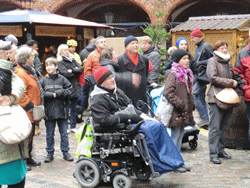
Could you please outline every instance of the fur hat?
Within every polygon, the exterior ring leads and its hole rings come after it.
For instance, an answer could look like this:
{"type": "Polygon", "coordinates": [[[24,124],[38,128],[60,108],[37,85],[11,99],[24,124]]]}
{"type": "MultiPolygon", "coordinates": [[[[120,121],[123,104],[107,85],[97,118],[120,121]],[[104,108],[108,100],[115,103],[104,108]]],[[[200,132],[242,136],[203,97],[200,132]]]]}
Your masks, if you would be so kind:
{"type": "Polygon", "coordinates": [[[99,87],[111,74],[112,76],[112,73],[108,68],[101,66],[94,72],[94,77],[97,84],[99,87]]]}
{"type": "Polygon", "coordinates": [[[190,58],[190,54],[186,51],[182,49],[179,49],[175,50],[171,56],[173,61],[173,62],[178,63],[183,56],[188,55],[190,58]]]}
{"type": "Polygon", "coordinates": [[[138,39],[131,35],[130,35],[128,36],[127,36],[124,42],[125,47],[126,49],[126,47],[130,42],[134,41],[138,41],[138,39]]]}
{"type": "Polygon", "coordinates": [[[196,28],[191,32],[191,36],[196,37],[202,37],[202,33],[201,33],[200,29],[196,28]]]}

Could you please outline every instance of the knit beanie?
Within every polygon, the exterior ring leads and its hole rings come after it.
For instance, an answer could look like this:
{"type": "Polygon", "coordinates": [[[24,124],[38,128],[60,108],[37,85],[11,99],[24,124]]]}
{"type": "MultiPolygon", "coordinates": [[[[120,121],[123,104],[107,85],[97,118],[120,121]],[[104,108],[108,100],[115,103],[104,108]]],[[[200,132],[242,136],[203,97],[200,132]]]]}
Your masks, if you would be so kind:
{"type": "Polygon", "coordinates": [[[188,45],[188,42],[186,38],[182,37],[180,38],[176,41],[176,47],[179,48],[179,43],[183,40],[185,40],[187,43],[188,45]]]}
{"type": "Polygon", "coordinates": [[[134,41],[138,41],[138,39],[131,35],[130,35],[128,36],[127,36],[124,42],[125,47],[126,49],[126,47],[130,42],[134,41]]]}
{"type": "Polygon", "coordinates": [[[179,63],[180,59],[184,56],[186,55],[190,56],[190,54],[186,51],[182,49],[179,49],[175,50],[171,56],[173,61],[173,62],[178,63],[179,63]]]}
{"type": "Polygon", "coordinates": [[[200,29],[196,28],[191,32],[191,36],[198,37],[202,37],[202,33],[201,33],[200,29]]]}
{"type": "Polygon", "coordinates": [[[4,41],[9,41],[18,43],[18,39],[12,34],[10,34],[4,38],[6,40],[4,41]]]}
{"type": "Polygon", "coordinates": [[[111,74],[112,76],[112,73],[108,68],[101,66],[94,72],[94,77],[97,84],[99,87],[111,74]]]}

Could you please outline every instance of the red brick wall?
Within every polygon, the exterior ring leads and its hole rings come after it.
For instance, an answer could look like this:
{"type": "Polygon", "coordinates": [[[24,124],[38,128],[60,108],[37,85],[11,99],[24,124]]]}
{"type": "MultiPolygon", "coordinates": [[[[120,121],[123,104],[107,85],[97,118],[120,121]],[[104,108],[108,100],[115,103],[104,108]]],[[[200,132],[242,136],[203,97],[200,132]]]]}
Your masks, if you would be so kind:
{"type": "MultiPolygon", "coordinates": [[[[152,24],[153,23],[158,23],[156,22],[162,23],[166,23],[167,17],[166,15],[158,20],[157,20],[153,13],[160,9],[160,10],[164,10],[165,14],[175,9],[175,7],[184,2],[188,0],[160,0],[162,1],[156,0],[127,0],[130,2],[135,4],[140,7],[149,15],[152,24]]],[[[11,2],[25,8],[30,8],[34,10],[38,10],[48,12],[54,13],[55,12],[64,6],[72,2],[74,2],[74,0],[42,0],[44,1],[36,0],[32,1],[32,3],[26,2],[26,5],[24,1],[20,3],[19,1],[9,0],[9,2],[11,2]]]]}

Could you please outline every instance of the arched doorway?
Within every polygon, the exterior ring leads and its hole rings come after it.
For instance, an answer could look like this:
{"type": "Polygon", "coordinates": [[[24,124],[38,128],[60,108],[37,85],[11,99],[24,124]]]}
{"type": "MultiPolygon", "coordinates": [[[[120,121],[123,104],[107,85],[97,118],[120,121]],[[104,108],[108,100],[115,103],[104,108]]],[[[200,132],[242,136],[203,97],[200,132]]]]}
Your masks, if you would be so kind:
{"type": "Polygon", "coordinates": [[[63,5],[55,11],[55,13],[68,16],[74,17],[80,19],[102,23],[107,23],[107,19],[106,17],[107,13],[111,13],[112,17],[111,23],[108,24],[118,29],[113,30],[115,31],[115,36],[126,36],[130,34],[137,36],[143,35],[142,31],[141,26],[146,23],[150,23],[150,17],[144,7],[140,6],[140,4],[134,1],[122,0],[108,0],[104,1],[98,0],[89,0],[85,1],[77,2],[77,4],[73,1],[67,3],[63,5]]]}
{"type": "Polygon", "coordinates": [[[168,16],[168,20],[172,22],[182,22],[187,21],[189,17],[202,16],[223,15],[247,14],[249,14],[250,2],[250,1],[239,1],[227,0],[223,1],[217,0],[203,0],[199,1],[195,0],[190,0],[192,1],[184,1],[181,3],[172,8],[168,16]]]}

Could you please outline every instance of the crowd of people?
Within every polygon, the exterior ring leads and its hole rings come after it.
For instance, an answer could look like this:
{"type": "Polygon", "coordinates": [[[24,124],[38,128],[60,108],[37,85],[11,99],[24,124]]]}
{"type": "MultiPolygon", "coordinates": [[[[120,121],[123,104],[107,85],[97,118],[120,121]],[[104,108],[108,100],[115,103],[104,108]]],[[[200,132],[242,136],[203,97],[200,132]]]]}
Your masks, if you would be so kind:
{"type": "MultiPolygon", "coordinates": [[[[106,39],[102,36],[90,40],[89,44],[78,54],[76,53],[77,41],[73,39],[68,40],[66,44],[59,45],[58,49],[53,45],[49,46],[40,62],[38,54],[38,43],[34,40],[28,40],[25,44],[18,46],[18,39],[13,35],[9,35],[3,40],[11,42],[10,49],[0,48],[0,71],[6,69],[5,64],[11,64],[10,73],[22,80],[23,85],[21,90],[14,84],[15,79],[11,79],[12,85],[12,91],[23,90],[22,97],[11,92],[5,94],[1,89],[0,106],[9,105],[17,102],[26,112],[32,124],[32,130],[28,138],[26,147],[21,148],[28,151],[27,155],[9,156],[1,151],[0,170],[4,169],[11,174],[15,166],[19,171],[14,179],[0,173],[0,185],[9,185],[9,187],[24,187],[26,170],[31,170],[31,166],[40,166],[42,162],[36,161],[32,158],[33,138],[35,134],[35,130],[39,128],[39,121],[33,120],[33,107],[43,104],[45,109],[46,143],[47,156],[44,160],[45,164],[54,161],[54,130],[57,123],[61,137],[61,151],[66,162],[75,160],[69,153],[69,145],[68,134],[76,131],[76,119],[77,115],[90,107],[94,121],[109,129],[117,124],[130,122],[136,123],[143,119],[148,123],[139,130],[145,134],[152,137],[150,129],[159,130],[159,137],[168,141],[161,146],[155,145],[159,151],[167,144],[177,157],[173,168],[176,172],[182,172],[191,171],[190,167],[186,166],[180,154],[183,134],[186,126],[200,126],[209,125],[209,153],[210,161],[215,164],[221,164],[221,158],[231,159],[230,155],[225,152],[224,133],[229,124],[229,122],[233,107],[225,111],[220,108],[216,95],[225,88],[241,88],[244,92],[244,99],[247,105],[248,114],[250,119],[249,75],[248,71],[249,65],[248,60],[250,56],[249,45],[239,52],[234,69],[230,61],[231,57],[228,53],[228,42],[220,40],[216,42],[213,47],[204,40],[201,30],[197,28],[191,32],[191,42],[197,46],[194,56],[190,54],[187,39],[182,37],[176,41],[176,46],[169,48],[170,56],[164,66],[165,81],[163,95],[174,107],[169,125],[172,134],[170,136],[162,125],[150,116],[146,105],[139,110],[135,109],[129,114],[119,113],[130,104],[136,107],[139,99],[148,104],[148,98],[146,93],[159,86],[158,80],[160,72],[161,57],[158,49],[150,37],[146,36],[141,39],[141,53],[139,53],[139,42],[137,38],[131,35],[124,40],[125,53],[117,57],[114,46],[106,46],[106,39]],[[200,122],[194,122],[193,112],[196,108],[200,117],[200,122]],[[85,78],[94,77],[95,86],[85,82],[85,78]],[[207,84],[211,85],[206,95],[207,84]],[[68,118],[70,122],[70,128],[68,128],[68,118]],[[205,99],[207,94],[207,102],[205,99]],[[168,139],[169,135],[172,139],[168,139]]],[[[157,156],[162,167],[170,161],[161,156],[157,156]]],[[[9,147],[0,141],[0,147],[5,149],[9,147]]],[[[0,41],[0,47],[7,45],[4,41],[0,41]]],[[[158,137],[152,140],[157,143],[158,137]]],[[[18,146],[13,145],[17,150],[18,146]]]]}

